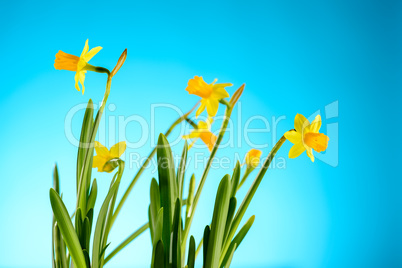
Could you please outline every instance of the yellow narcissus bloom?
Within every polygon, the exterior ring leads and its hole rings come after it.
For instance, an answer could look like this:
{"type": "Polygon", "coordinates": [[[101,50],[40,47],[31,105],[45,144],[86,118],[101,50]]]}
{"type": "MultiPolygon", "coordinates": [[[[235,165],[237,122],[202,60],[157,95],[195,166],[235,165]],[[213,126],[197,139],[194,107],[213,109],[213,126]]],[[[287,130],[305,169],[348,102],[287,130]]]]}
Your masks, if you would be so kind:
{"type": "Polygon", "coordinates": [[[126,148],[126,144],[125,141],[121,142],[118,143],[111,147],[110,151],[107,148],[97,141],[95,141],[95,146],[96,156],[93,157],[93,163],[92,167],[94,168],[98,168],[98,172],[107,172],[109,173],[113,171],[115,167],[108,163],[107,162],[113,159],[118,159],[124,152],[126,148]]]}
{"type": "Polygon", "coordinates": [[[295,130],[288,131],[284,135],[288,140],[294,144],[289,152],[289,158],[296,158],[305,151],[310,158],[313,163],[314,161],[314,157],[312,149],[318,152],[325,151],[328,145],[329,138],[325,135],[319,132],[321,125],[321,116],[317,115],[313,122],[311,124],[302,114],[297,114],[295,118],[294,126],[295,130]]]}
{"type": "Polygon", "coordinates": [[[212,122],[212,118],[208,118],[207,122],[201,121],[198,124],[198,128],[193,130],[189,135],[184,135],[183,138],[186,139],[193,139],[189,146],[189,150],[193,145],[199,137],[207,146],[210,151],[211,151],[215,144],[217,139],[217,137],[210,131],[210,127],[212,122]]]}
{"type": "Polygon", "coordinates": [[[54,65],[57,70],[63,70],[74,71],[76,72],[75,77],[75,88],[79,91],[81,90],[78,81],[82,86],[82,94],[84,94],[85,88],[84,83],[86,71],[86,66],[93,66],[88,63],[91,58],[99,52],[103,48],[99,46],[92,49],[88,52],[89,48],[87,39],[85,45],[80,57],[66,53],[60,50],[56,55],[56,59],[54,65]]]}
{"type": "Polygon", "coordinates": [[[256,169],[255,168],[259,165],[261,154],[262,156],[262,151],[256,149],[252,149],[246,154],[245,161],[246,165],[250,168],[256,169]]]}
{"type": "Polygon", "coordinates": [[[189,93],[189,94],[193,94],[198,96],[202,98],[200,106],[196,112],[196,118],[207,108],[207,112],[210,117],[214,117],[217,113],[219,105],[219,100],[225,98],[229,97],[228,93],[225,89],[225,87],[233,85],[230,83],[225,83],[215,84],[216,78],[211,84],[207,84],[202,77],[196,76],[194,78],[189,80],[188,85],[186,89],[189,93]]]}

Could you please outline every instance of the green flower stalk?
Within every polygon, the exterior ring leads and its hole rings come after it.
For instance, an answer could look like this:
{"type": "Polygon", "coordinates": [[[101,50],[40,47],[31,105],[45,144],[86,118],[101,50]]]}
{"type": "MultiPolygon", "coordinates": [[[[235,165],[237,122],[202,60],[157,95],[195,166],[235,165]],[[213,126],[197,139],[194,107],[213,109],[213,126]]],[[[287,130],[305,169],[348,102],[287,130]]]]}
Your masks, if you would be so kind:
{"type": "Polygon", "coordinates": [[[110,93],[112,79],[123,65],[127,56],[127,49],[122,53],[115,67],[111,72],[107,68],[94,66],[88,63],[102,48],[98,47],[89,50],[87,39],[83,51],[79,57],[60,51],[56,54],[55,69],[75,71],[75,88],[84,94],[85,89],[84,82],[87,71],[107,74],[106,89],[99,109],[94,118],[94,107],[91,99],[89,99],[83,120],[77,156],[76,185],[76,203],[75,210],[70,217],[62,198],[60,188],[60,179],[57,167],[55,165],[53,177],[54,184],[49,193],[53,213],[52,226],[52,268],[102,268],[123,249],[149,228],[152,246],[151,268],[194,268],[196,259],[202,248],[203,268],[229,268],[233,259],[235,251],[239,248],[254,222],[255,216],[251,216],[242,227],[239,226],[253,198],[275,155],[287,139],[294,144],[289,153],[289,158],[295,158],[305,151],[314,162],[312,151],[321,152],[327,148],[329,137],[318,132],[321,126],[321,117],[317,116],[311,124],[305,117],[299,114],[295,118],[295,128],[285,133],[275,145],[260,168],[261,151],[252,148],[245,157],[246,170],[242,172],[241,164],[237,162],[231,175],[227,174],[222,178],[216,193],[210,224],[205,226],[201,241],[197,247],[195,240],[190,231],[203,188],[210,172],[211,166],[225,134],[234,108],[245,88],[244,84],[236,90],[229,101],[225,100],[230,96],[225,88],[233,85],[229,83],[216,83],[216,79],[208,85],[201,76],[196,76],[188,81],[187,92],[200,98],[193,108],[175,121],[164,134],[160,133],[157,146],[153,148],[143,165],[139,169],[118,202],[117,196],[125,167],[124,161],[120,159],[126,148],[126,143],[122,141],[114,145],[109,149],[95,140],[103,113],[110,93]],[[138,228],[108,254],[109,235],[116,220],[134,187],[156,153],[158,168],[158,177],[152,179],[150,185],[150,203],[148,209],[148,222],[138,228]],[[210,153],[198,185],[194,174],[187,176],[186,172],[188,152],[198,139],[205,143],[210,153]],[[182,136],[185,141],[180,161],[176,167],[170,145],[167,138],[172,131],[183,122],[190,124],[194,128],[188,135],[182,136]],[[112,173],[109,189],[103,200],[98,215],[93,214],[98,195],[98,187],[96,179],[92,179],[92,168],[97,168],[98,172],[112,173]],[[237,193],[254,170],[260,169],[239,207],[237,193]],[[224,118],[217,136],[211,132],[211,125],[221,103],[225,108],[224,118]],[[198,107],[195,113],[196,118],[206,110],[208,116],[207,120],[195,122],[190,119],[190,114],[198,107]],[[185,179],[189,178],[187,197],[184,189],[185,179]],[[191,140],[189,145],[186,140],[191,140]]]}

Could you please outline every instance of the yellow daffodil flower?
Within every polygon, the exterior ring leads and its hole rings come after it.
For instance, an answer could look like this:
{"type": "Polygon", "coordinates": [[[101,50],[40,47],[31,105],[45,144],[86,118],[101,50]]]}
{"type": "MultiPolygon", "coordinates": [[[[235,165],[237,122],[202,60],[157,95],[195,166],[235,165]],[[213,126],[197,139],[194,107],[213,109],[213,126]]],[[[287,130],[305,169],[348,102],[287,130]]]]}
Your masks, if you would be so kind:
{"type": "Polygon", "coordinates": [[[211,151],[214,146],[216,142],[217,138],[210,130],[210,127],[212,122],[212,118],[207,118],[209,119],[205,122],[203,121],[199,121],[198,126],[198,128],[193,130],[189,135],[184,135],[183,138],[186,139],[193,139],[189,146],[189,150],[193,145],[199,137],[207,146],[210,151],[211,151]]]}
{"type": "Polygon", "coordinates": [[[296,158],[305,151],[310,158],[313,163],[314,161],[314,157],[312,149],[318,152],[326,151],[329,139],[326,135],[318,132],[321,126],[321,116],[317,115],[313,122],[311,124],[302,114],[297,114],[295,118],[294,124],[295,130],[288,131],[284,135],[288,140],[294,144],[289,152],[289,158],[296,158]]]}
{"type": "Polygon", "coordinates": [[[107,172],[109,173],[113,171],[115,167],[108,163],[107,162],[113,159],[118,159],[124,152],[126,148],[126,144],[125,141],[121,142],[118,143],[111,147],[110,151],[107,148],[97,141],[95,141],[95,146],[96,156],[93,157],[93,163],[92,167],[94,168],[98,168],[98,172],[107,172]]]}
{"type": "Polygon", "coordinates": [[[219,100],[225,98],[229,97],[229,95],[225,89],[228,86],[232,86],[232,83],[225,83],[215,84],[216,78],[211,84],[207,84],[202,77],[196,76],[194,78],[189,80],[188,85],[186,89],[189,93],[189,94],[193,94],[198,96],[202,98],[200,106],[196,112],[196,118],[207,108],[207,112],[210,117],[214,117],[217,113],[219,105],[219,100]]]}
{"type": "Polygon", "coordinates": [[[245,162],[248,168],[250,168],[254,169],[258,166],[260,162],[260,158],[262,154],[262,151],[256,149],[252,149],[246,154],[245,161],[245,162]]]}
{"type": "Polygon", "coordinates": [[[85,76],[87,71],[87,67],[93,67],[92,65],[88,64],[89,60],[103,48],[99,46],[92,49],[88,52],[89,48],[87,39],[85,45],[80,57],[66,53],[60,50],[56,55],[56,59],[54,65],[57,70],[63,70],[74,71],[76,72],[75,77],[75,88],[79,91],[81,90],[78,81],[82,86],[82,94],[84,94],[85,88],[84,84],[85,76]]]}

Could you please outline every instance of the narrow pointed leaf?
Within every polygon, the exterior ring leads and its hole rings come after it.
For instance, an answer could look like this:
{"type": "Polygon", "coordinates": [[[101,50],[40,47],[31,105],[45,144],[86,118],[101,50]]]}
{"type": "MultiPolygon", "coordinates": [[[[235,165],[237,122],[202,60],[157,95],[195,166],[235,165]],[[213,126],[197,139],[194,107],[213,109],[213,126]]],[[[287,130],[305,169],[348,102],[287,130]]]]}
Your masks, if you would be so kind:
{"type": "Polygon", "coordinates": [[[178,191],[179,197],[182,202],[183,195],[183,191],[184,179],[187,161],[187,159],[188,145],[186,139],[185,142],[182,154],[180,163],[178,168],[177,175],[177,184],[179,188],[178,191]]]}
{"type": "Polygon", "coordinates": [[[231,192],[230,196],[233,197],[235,197],[237,190],[240,178],[240,164],[238,160],[237,162],[232,176],[231,187],[231,192]]]}
{"type": "Polygon", "coordinates": [[[172,268],[181,268],[181,241],[180,237],[181,229],[180,222],[181,224],[181,205],[180,200],[178,197],[175,204],[174,217],[174,219],[172,229],[172,250],[171,248],[172,256],[172,268]]]}
{"type": "Polygon", "coordinates": [[[178,191],[175,175],[175,170],[173,158],[169,143],[164,135],[160,134],[158,141],[157,156],[158,162],[158,166],[159,184],[161,205],[164,209],[163,230],[162,238],[164,247],[165,257],[168,261],[169,257],[170,248],[171,240],[170,242],[171,234],[171,228],[173,220],[173,212],[177,195],[177,189],[178,191]]]}
{"type": "Polygon", "coordinates": [[[187,264],[187,267],[190,268],[194,268],[195,266],[195,250],[196,245],[195,244],[195,240],[193,236],[190,237],[189,248],[187,264]]]}
{"type": "Polygon", "coordinates": [[[206,267],[207,257],[208,246],[210,234],[210,227],[207,225],[204,230],[203,241],[203,267],[206,267]]]}
{"type": "Polygon", "coordinates": [[[249,218],[249,219],[240,230],[231,243],[227,252],[222,252],[221,258],[221,267],[227,267],[227,264],[232,255],[232,251],[239,247],[244,238],[247,234],[253,224],[255,218],[254,214],[253,216],[249,218]]]}
{"type": "Polygon", "coordinates": [[[85,258],[82,252],[81,246],[78,238],[75,232],[74,228],[67,210],[63,202],[60,197],[54,189],[50,189],[50,199],[52,208],[59,228],[66,244],[72,257],[73,261],[75,267],[86,267],[86,263],[85,258]]]}
{"type": "Polygon", "coordinates": [[[165,263],[164,254],[165,256],[164,250],[164,246],[162,240],[159,240],[156,245],[154,251],[153,255],[152,260],[151,268],[167,268],[165,267],[165,263]]]}
{"type": "Polygon", "coordinates": [[[229,175],[225,175],[221,181],[219,186],[215,201],[215,206],[211,226],[211,231],[208,244],[207,258],[205,268],[219,268],[219,261],[222,245],[224,232],[228,213],[230,192],[230,186],[229,175]]]}
{"type": "Polygon", "coordinates": [[[99,213],[95,228],[94,238],[93,242],[92,263],[92,267],[95,268],[99,268],[102,255],[102,242],[104,234],[104,228],[105,228],[107,212],[109,207],[110,202],[117,189],[118,185],[116,182],[110,189],[103,203],[99,213]]]}

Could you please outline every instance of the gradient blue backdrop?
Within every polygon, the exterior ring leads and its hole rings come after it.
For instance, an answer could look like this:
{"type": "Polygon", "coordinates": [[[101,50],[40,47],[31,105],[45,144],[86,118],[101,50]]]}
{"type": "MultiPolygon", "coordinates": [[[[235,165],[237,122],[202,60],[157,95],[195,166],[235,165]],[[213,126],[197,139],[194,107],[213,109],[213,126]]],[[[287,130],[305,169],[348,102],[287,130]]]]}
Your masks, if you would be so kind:
{"type": "MultiPolygon", "coordinates": [[[[291,127],[295,113],[312,114],[335,101],[339,103],[339,116],[327,121],[323,115],[324,124],[338,123],[339,133],[331,139],[329,151],[340,154],[330,161],[340,159],[337,168],[317,160],[314,164],[304,155],[291,161],[286,158],[291,145],[288,141],[278,155],[286,160],[286,170],[272,169],[264,179],[249,209],[248,215],[256,214],[255,224],[236,254],[233,262],[239,267],[402,267],[401,240],[401,87],[401,6],[400,1],[215,1],[150,1],[146,2],[116,1],[2,1],[0,5],[1,96],[0,101],[1,132],[0,193],[0,267],[50,267],[51,210],[48,198],[53,163],[58,161],[65,201],[70,210],[74,209],[75,165],[76,148],[67,140],[64,130],[64,118],[73,105],[86,102],[90,96],[97,104],[103,96],[105,77],[99,74],[88,73],[84,97],[73,88],[73,73],[53,69],[54,54],[60,49],[70,53],[79,54],[87,37],[91,48],[100,45],[105,48],[92,60],[93,64],[112,68],[123,49],[128,47],[128,57],[126,63],[114,80],[109,102],[115,104],[116,110],[106,112],[112,117],[140,114],[150,119],[150,104],[165,102],[179,105],[186,111],[197,99],[184,91],[188,79],[195,75],[203,75],[208,82],[217,77],[222,82],[233,82],[230,94],[243,83],[247,84],[242,100],[242,115],[244,120],[254,115],[287,117],[278,126],[278,136],[291,127]]],[[[147,171],[137,184],[111,234],[112,248],[147,219],[148,190],[151,173],[147,171]]],[[[146,233],[124,250],[119,258],[110,262],[110,267],[148,267],[150,256],[149,234],[146,233]]],[[[200,202],[192,233],[199,240],[204,226],[210,221],[214,197],[219,178],[231,169],[212,172],[200,202]]],[[[157,128],[153,136],[165,130],[176,116],[172,111],[156,113],[157,128]]],[[[105,194],[110,176],[94,172],[100,183],[100,196],[105,194]]],[[[219,155],[244,154],[249,148],[244,142],[241,147],[224,150],[219,155]]],[[[138,125],[132,124],[127,129],[127,138],[133,141],[140,137],[138,125]]],[[[255,133],[252,140],[259,144],[272,139],[272,133],[255,133]]],[[[137,169],[128,167],[123,178],[122,189],[126,187],[137,169]]],[[[73,133],[79,133],[82,112],[73,117],[73,133]]],[[[146,156],[150,149],[149,143],[141,148],[126,150],[146,156]]],[[[182,144],[178,144],[173,150],[180,152],[182,144]]],[[[242,189],[239,196],[244,196],[246,189],[242,189]]]]}

